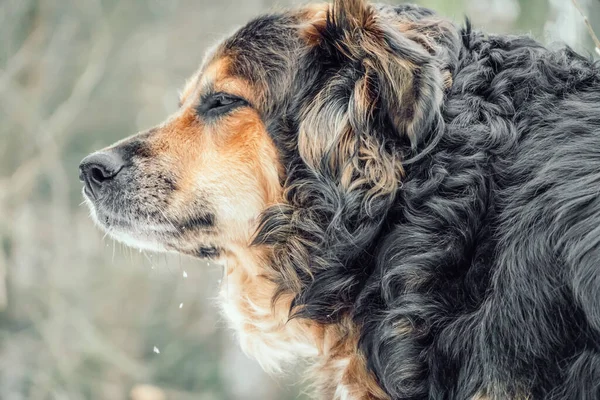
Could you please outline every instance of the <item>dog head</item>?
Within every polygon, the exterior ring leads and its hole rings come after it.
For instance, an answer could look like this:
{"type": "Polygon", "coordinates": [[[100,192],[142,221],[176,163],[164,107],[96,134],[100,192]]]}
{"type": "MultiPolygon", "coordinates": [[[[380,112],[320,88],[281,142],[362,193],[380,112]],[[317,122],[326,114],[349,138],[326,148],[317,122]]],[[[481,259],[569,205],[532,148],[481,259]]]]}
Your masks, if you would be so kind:
{"type": "Polygon", "coordinates": [[[233,72],[235,54],[222,47],[188,83],[181,97],[179,110],[159,126],[124,140],[85,158],[80,166],[81,178],[85,183],[84,192],[96,222],[115,238],[127,244],[144,249],[179,252],[200,257],[215,257],[230,245],[248,242],[254,221],[264,208],[279,201],[280,179],[283,173],[277,150],[268,135],[261,114],[264,101],[248,79],[233,72]]]}
{"type": "MultiPolygon", "coordinates": [[[[374,6],[358,0],[336,0],[333,5],[323,4],[256,18],[210,52],[203,64],[184,89],[179,110],[159,126],[126,139],[83,159],[80,168],[85,196],[96,222],[113,237],[135,247],[163,251],[174,251],[199,257],[215,257],[251,245],[271,248],[279,262],[276,279],[284,290],[298,291],[318,274],[331,274],[336,265],[345,266],[369,246],[397,192],[403,175],[403,159],[428,143],[441,123],[440,112],[444,88],[450,84],[454,53],[458,39],[455,27],[427,10],[412,6],[374,6]]],[[[337,293],[353,279],[330,286],[337,293]]]]}

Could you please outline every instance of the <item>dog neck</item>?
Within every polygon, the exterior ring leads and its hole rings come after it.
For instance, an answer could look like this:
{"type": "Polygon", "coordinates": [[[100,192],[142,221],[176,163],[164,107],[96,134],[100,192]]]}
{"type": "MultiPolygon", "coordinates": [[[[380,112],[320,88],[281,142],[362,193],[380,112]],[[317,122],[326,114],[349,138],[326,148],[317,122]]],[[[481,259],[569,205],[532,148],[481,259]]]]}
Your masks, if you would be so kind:
{"type": "Polygon", "coordinates": [[[316,392],[329,394],[327,398],[343,400],[372,399],[388,399],[387,395],[382,391],[373,375],[367,370],[364,358],[358,351],[358,329],[349,318],[344,318],[338,323],[325,325],[307,319],[297,318],[290,319],[290,310],[294,295],[288,293],[277,295],[277,284],[267,277],[265,267],[272,258],[271,252],[263,247],[240,247],[226,254],[224,261],[225,266],[223,282],[219,294],[220,306],[230,325],[234,330],[245,353],[256,359],[267,372],[279,372],[294,363],[303,359],[312,361],[309,373],[316,392]]]}
{"type": "Polygon", "coordinates": [[[267,250],[257,248],[239,247],[227,254],[224,260],[225,268],[223,280],[219,295],[220,306],[230,325],[235,331],[244,352],[256,359],[267,372],[278,372],[287,364],[295,362],[298,358],[315,357],[319,355],[316,337],[320,336],[321,327],[307,321],[289,320],[289,313],[293,295],[284,294],[274,301],[277,285],[266,276],[264,266],[268,261],[269,255],[267,250]]]}

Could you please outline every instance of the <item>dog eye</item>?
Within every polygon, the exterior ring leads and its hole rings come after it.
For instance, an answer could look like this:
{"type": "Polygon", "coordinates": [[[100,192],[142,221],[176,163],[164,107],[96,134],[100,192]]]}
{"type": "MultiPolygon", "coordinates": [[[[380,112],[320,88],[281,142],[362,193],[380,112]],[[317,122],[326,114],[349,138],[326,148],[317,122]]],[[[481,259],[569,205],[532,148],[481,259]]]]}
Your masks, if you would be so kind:
{"type": "Polygon", "coordinates": [[[248,103],[243,99],[236,96],[223,93],[216,93],[208,96],[201,101],[197,110],[199,115],[210,117],[217,117],[228,113],[237,108],[248,105],[248,103]]]}

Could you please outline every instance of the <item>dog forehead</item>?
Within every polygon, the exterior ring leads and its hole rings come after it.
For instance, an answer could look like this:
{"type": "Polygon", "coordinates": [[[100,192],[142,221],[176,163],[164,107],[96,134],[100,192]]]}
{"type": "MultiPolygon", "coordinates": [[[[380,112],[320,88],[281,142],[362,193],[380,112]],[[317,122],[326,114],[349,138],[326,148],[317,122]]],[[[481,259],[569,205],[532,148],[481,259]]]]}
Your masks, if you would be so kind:
{"type": "MultiPolygon", "coordinates": [[[[314,3],[283,12],[263,15],[247,23],[221,42],[207,51],[201,67],[188,81],[181,95],[182,103],[192,94],[196,97],[208,88],[216,90],[225,85],[224,91],[230,86],[243,89],[247,92],[250,87],[252,93],[258,104],[264,103],[267,98],[276,99],[290,82],[299,66],[300,57],[307,44],[305,31],[313,26],[322,24],[326,19],[331,6],[327,3],[314,3]]],[[[235,94],[245,94],[234,89],[235,94]]]]}
{"type": "Polygon", "coordinates": [[[261,16],[251,21],[207,51],[202,65],[191,78],[187,81],[181,94],[182,104],[190,95],[205,91],[208,88],[216,89],[222,85],[228,86],[237,85],[234,80],[245,82],[258,87],[274,75],[278,70],[282,70],[289,57],[290,52],[295,45],[292,33],[294,21],[298,19],[290,14],[273,14],[261,16]]]}
{"type": "Polygon", "coordinates": [[[223,47],[224,53],[230,56],[231,64],[231,73],[245,79],[259,87],[265,88],[277,84],[276,80],[280,79],[292,69],[297,66],[297,61],[302,42],[299,32],[299,27],[303,19],[299,9],[285,13],[264,15],[253,20],[241,28],[224,42],[223,47]]]}
{"type": "Polygon", "coordinates": [[[194,74],[187,81],[181,93],[181,99],[182,103],[185,103],[187,99],[191,97],[205,87],[212,87],[221,78],[225,77],[228,69],[228,61],[225,57],[213,53],[194,74]]]}

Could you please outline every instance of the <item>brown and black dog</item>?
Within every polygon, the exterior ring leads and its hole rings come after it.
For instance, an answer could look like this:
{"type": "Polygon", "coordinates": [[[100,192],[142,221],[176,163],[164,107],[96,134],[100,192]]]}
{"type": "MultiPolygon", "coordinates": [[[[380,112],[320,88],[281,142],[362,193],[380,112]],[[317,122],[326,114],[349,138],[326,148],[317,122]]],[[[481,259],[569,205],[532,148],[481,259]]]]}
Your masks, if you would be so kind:
{"type": "Polygon", "coordinates": [[[309,359],[316,392],[323,399],[600,399],[600,175],[600,75],[597,64],[566,49],[552,52],[526,37],[488,36],[456,25],[421,7],[372,5],[360,0],[335,0],[333,5],[320,4],[256,18],[214,49],[184,89],[179,110],[159,126],[115,144],[84,159],[80,167],[86,197],[96,222],[114,238],[141,249],[176,252],[224,262],[228,282],[220,295],[222,308],[245,350],[271,372],[299,359],[309,359]]]}

